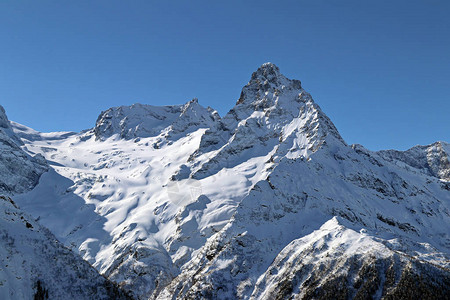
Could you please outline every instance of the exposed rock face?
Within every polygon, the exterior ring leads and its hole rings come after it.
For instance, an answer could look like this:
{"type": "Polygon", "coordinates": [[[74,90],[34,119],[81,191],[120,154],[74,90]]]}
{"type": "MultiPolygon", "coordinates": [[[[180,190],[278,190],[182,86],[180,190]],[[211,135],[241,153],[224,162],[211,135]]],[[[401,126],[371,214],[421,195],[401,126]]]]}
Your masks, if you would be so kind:
{"type": "Polygon", "coordinates": [[[11,127],[8,119],[6,115],[6,113],[3,107],[1,105],[0,107],[0,128],[7,129],[7,130],[12,128],[11,127]]]}
{"type": "Polygon", "coordinates": [[[48,169],[47,164],[43,156],[39,154],[33,157],[24,152],[20,147],[20,141],[13,132],[9,121],[2,106],[0,106],[0,191],[0,195],[10,195],[14,193],[21,193],[30,190],[38,183],[40,175],[48,169]]]}
{"type": "Polygon", "coordinates": [[[436,177],[446,181],[450,181],[450,162],[449,158],[450,152],[450,144],[443,142],[437,142],[427,146],[416,146],[406,151],[387,150],[379,151],[378,154],[382,156],[384,159],[400,163],[404,163],[403,167],[411,167],[427,175],[436,177]]]}
{"type": "Polygon", "coordinates": [[[448,293],[450,256],[450,193],[448,144],[440,142],[427,146],[418,146],[406,151],[370,151],[359,145],[347,145],[333,124],[298,81],[286,78],[274,64],[266,63],[259,68],[244,87],[235,107],[221,119],[213,109],[201,107],[195,99],[184,105],[159,107],[137,104],[127,107],[112,108],[101,114],[94,129],[73,135],[44,135],[17,125],[12,129],[19,135],[30,153],[40,153],[53,164],[55,172],[49,172],[32,191],[16,197],[18,202],[68,246],[77,251],[101,272],[140,299],[156,298],[281,299],[287,298],[324,299],[334,296],[338,298],[404,298],[430,295],[436,289],[445,297],[448,293]],[[71,222],[60,222],[69,214],[71,222]]]}

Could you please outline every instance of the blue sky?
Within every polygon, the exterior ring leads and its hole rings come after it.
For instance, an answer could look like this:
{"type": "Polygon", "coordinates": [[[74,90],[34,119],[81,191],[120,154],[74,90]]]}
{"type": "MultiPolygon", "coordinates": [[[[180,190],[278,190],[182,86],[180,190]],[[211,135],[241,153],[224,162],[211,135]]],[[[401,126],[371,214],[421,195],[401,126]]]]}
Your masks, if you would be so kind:
{"type": "Polygon", "coordinates": [[[428,144],[438,140],[450,141],[450,1],[444,1],[151,1],[31,1],[5,1],[0,1],[0,104],[4,106],[10,119],[42,131],[81,130],[93,127],[99,112],[113,106],[126,105],[138,102],[156,105],[182,104],[197,96],[201,105],[216,108],[222,116],[234,106],[242,88],[259,65],[268,61],[275,63],[287,77],[301,80],[304,87],[332,120],[348,143],[360,143],[372,150],[392,148],[406,149],[417,144],[428,144]]]}

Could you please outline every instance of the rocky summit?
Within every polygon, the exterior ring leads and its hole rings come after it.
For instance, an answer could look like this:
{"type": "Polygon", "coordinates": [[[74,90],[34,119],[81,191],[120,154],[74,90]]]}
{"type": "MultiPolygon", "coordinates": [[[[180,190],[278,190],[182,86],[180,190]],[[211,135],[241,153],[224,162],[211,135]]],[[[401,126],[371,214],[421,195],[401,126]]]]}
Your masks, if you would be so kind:
{"type": "Polygon", "coordinates": [[[109,108],[100,114],[93,128],[79,132],[42,133],[7,119],[3,108],[0,112],[1,173],[0,190],[4,196],[0,202],[1,241],[0,292],[1,299],[15,299],[19,295],[48,294],[49,298],[100,299],[132,298],[137,299],[448,299],[450,294],[450,144],[443,141],[402,151],[388,150],[375,152],[358,145],[347,145],[333,124],[298,80],[288,79],[273,63],[265,63],[253,73],[233,108],[222,118],[214,109],[202,107],[196,98],[185,104],[159,107],[142,104],[109,108]]]}

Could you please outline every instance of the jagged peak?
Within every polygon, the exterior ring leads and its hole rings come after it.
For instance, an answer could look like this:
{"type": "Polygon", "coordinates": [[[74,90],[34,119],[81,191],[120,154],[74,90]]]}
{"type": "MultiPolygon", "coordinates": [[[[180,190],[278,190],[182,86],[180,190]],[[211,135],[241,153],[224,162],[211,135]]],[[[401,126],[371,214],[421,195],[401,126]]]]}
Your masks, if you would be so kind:
{"type": "Polygon", "coordinates": [[[279,67],[274,64],[270,62],[269,62],[262,64],[252,75],[251,80],[258,79],[258,78],[270,80],[283,76],[280,72],[279,67]]]}
{"type": "Polygon", "coordinates": [[[290,91],[294,90],[299,93],[302,91],[301,80],[293,80],[289,79],[282,74],[281,73],[279,68],[275,64],[268,62],[260,66],[252,75],[250,80],[247,85],[245,85],[237,102],[237,105],[246,103],[248,98],[252,100],[261,98],[265,95],[269,94],[277,95],[286,90],[290,91]]]}
{"type": "Polygon", "coordinates": [[[300,80],[290,79],[281,74],[280,69],[274,64],[269,62],[262,65],[253,73],[250,80],[243,88],[239,99],[236,104],[224,118],[225,126],[230,129],[236,127],[239,122],[253,115],[258,112],[256,115],[262,116],[259,112],[263,113],[264,117],[272,119],[269,123],[274,123],[273,120],[275,118],[282,123],[289,123],[292,119],[297,117],[306,110],[315,111],[322,114],[321,110],[314,102],[310,94],[303,89],[300,80]]]}
{"type": "Polygon", "coordinates": [[[200,105],[197,98],[193,98],[193,99],[185,103],[182,107],[182,113],[184,113],[188,110],[191,109],[195,109],[196,107],[200,107],[200,105]]]}
{"type": "Polygon", "coordinates": [[[8,118],[5,109],[0,104],[0,139],[4,140],[5,136],[12,140],[15,144],[19,146],[23,144],[21,140],[17,137],[12,128],[11,123],[8,118]]]}
{"type": "Polygon", "coordinates": [[[8,119],[4,108],[0,104],[0,128],[9,129],[10,127],[10,123],[8,119]]]}

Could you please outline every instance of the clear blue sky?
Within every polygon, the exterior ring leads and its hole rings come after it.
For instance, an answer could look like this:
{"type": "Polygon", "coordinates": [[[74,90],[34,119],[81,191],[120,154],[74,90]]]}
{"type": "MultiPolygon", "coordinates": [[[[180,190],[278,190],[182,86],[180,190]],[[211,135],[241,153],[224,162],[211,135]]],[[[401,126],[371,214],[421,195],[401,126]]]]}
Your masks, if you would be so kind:
{"type": "Polygon", "coordinates": [[[259,65],[268,61],[275,63],[287,77],[301,80],[304,87],[332,120],[348,143],[359,143],[373,150],[390,148],[403,149],[440,140],[450,141],[450,1],[211,1],[66,1],[2,0],[0,6],[0,102],[5,108],[10,119],[42,131],[81,130],[93,127],[99,113],[112,106],[127,105],[137,102],[156,105],[181,104],[197,96],[201,105],[216,108],[222,116],[234,106],[242,88],[259,65]]]}

